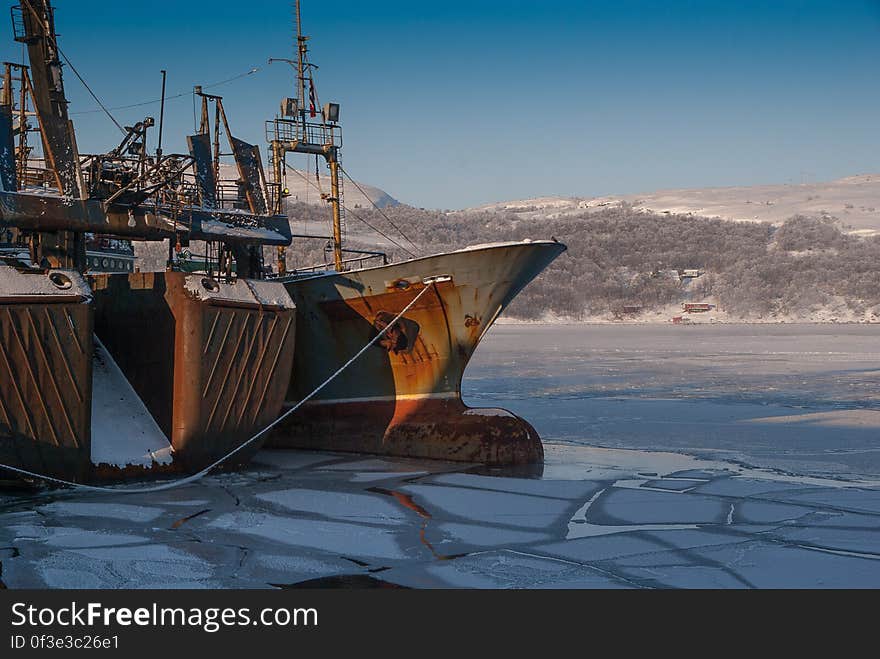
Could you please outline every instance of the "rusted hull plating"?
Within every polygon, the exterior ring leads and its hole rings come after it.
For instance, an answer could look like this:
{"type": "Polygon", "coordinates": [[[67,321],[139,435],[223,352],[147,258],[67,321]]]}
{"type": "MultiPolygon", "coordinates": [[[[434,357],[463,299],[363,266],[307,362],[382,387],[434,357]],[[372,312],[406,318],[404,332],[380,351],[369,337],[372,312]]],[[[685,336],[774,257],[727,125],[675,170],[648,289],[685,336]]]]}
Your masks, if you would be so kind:
{"type": "Polygon", "coordinates": [[[90,467],[92,355],[93,350],[92,313],[88,288],[80,276],[73,271],[27,272],[0,265],[0,462],[44,474],[79,481],[87,479],[90,467]]]}
{"type": "MultiPolygon", "coordinates": [[[[198,275],[171,272],[122,275],[92,275],[96,304],[96,331],[173,446],[175,460],[190,470],[200,469],[234,449],[279,416],[294,355],[295,325],[294,305],[280,283],[241,280],[228,284],[198,275]]],[[[228,462],[225,466],[243,465],[262,444],[257,441],[228,462]]]]}
{"type": "Polygon", "coordinates": [[[520,290],[566,249],[557,242],[543,241],[485,246],[364,270],[287,280],[286,285],[298,308],[298,337],[287,405],[292,405],[316,388],[389,322],[427,285],[432,287],[384,337],[308,403],[279,427],[267,444],[271,446],[349,451],[496,464],[522,464],[540,461],[544,456],[540,438],[529,423],[504,410],[470,410],[461,400],[460,388],[463,372],[482,336],[520,290]]]}

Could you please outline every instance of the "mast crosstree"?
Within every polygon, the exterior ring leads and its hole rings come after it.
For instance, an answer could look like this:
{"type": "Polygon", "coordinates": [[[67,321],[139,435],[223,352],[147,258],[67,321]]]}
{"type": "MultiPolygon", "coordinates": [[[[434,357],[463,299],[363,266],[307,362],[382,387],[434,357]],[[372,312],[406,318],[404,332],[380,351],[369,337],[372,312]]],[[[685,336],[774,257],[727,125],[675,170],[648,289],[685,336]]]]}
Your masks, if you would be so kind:
{"type": "MultiPolygon", "coordinates": [[[[284,183],[286,175],[285,155],[289,152],[316,155],[324,158],[330,170],[331,189],[330,194],[321,196],[331,205],[333,234],[332,244],[335,269],[341,272],[344,268],[342,241],[344,224],[343,188],[340,173],[339,153],[342,145],[341,130],[339,123],[339,103],[327,103],[319,109],[313,73],[317,67],[308,61],[308,36],[303,35],[300,0],[295,1],[296,59],[270,58],[269,63],[278,61],[290,64],[296,71],[296,96],[282,99],[279,116],[266,122],[266,138],[269,145],[275,191],[273,212],[280,215],[287,189],[284,183]],[[320,121],[316,120],[320,112],[320,121]]],[[[280,273],[285,270],[284,247],[278,249],[278,267],[280,273]]]]}

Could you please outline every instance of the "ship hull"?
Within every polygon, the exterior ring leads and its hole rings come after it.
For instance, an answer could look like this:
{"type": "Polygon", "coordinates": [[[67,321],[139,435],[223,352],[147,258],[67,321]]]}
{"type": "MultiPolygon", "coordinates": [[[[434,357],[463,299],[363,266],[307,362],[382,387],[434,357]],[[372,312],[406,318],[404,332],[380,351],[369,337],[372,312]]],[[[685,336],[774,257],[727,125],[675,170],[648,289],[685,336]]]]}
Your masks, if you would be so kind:
{"type": "Polygon", "coordinates": [[[287,409],[314,391],[391,321],[427,286],[431,287],[383,337],[284,422],[268,441],[268,446],[347,451],[492,464],[523,464],[541,461],[543,453],[539,435],[529,423],[507,411],[470,409],[461,400],[461,381],[466,366],[486,331],[524,286],[566,249],[554,240],[481,246],[376,268],[287,279],[284,284],[297,306],[297,336],[287,409]]]}
{"type": "MultiPolygon", "coordinates": [[[[7,476],[2,466],[75,482],[112,481],[203,469],[236,449],[278,417],[286,396],[295,345],[295,308],[282,283],[241,279],[231,283],[179,272],[89,275],[88,280],[75,271],[14,268],[0,263],[0,475],[7,476]]],[[[225,461],[224,467],[241,466],[261,447],[257,440],[225,461]]]]}
{"type": "Polygon", "coordinates": [[[92,336],[93,318],[90,289],[77,272],[56,270],[47,272],[18,269],[0,264],[0,463],[52,476],[81,481],[87,478],[90,469],[91,419],[89,408],[92,392],[92,336]]]}
{"type": "MultiPolygon", "coordinates": [[[[233,284],[179,272],[120,275],[91,275],[95,300],[95,330],[173,448],[176,464],[188,471],[198,471],[235,449],[278,417],[283,403],[294,352],[295,320],[293,305],[283,287],[276,282],[238,280],[233,284]]],[[[255,442],[226,461],[226,467],[243,465],[260,448],[260,442],[255,442]]]]}

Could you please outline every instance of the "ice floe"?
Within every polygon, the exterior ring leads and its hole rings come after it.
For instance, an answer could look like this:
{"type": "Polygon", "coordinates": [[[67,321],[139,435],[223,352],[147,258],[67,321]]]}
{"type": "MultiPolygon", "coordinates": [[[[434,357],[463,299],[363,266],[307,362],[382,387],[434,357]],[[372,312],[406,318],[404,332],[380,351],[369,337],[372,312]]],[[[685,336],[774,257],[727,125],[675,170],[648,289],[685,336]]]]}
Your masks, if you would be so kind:
{"type": "Polygon", "coordinates": [[[113,497],[48,490],[23,497],[0,493],[0,579],[8,588],[284,588],[303,583],[385,583],[409,587],[439,588],[880,587],[880,489],[769,472],[761,473],[737,465],[675,454],[587,448],[547,442],[544,473],[407,460],[309,452],[263,452],[249,470],[214,475],[179,491],[113,497]]]}

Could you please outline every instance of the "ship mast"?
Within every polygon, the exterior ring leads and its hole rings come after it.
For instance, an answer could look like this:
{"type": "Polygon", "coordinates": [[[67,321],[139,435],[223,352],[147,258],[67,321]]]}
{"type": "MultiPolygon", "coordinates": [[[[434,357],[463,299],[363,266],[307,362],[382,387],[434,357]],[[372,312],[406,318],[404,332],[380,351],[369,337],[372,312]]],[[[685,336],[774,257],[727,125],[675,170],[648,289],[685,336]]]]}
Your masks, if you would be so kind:
{"type": "MultiPolygon", "coordinates": [[[[281,106],[281,116],[267,123],[267,136],[271,150],[274,178],[277,189],[274,212],[280,214],[282,210],[284,156],[288,151],[323,156],[330,170],[331,192],[325,199],[331,204],[333,233],[332,242],[335,269],[339,272],[344,270],[342,242],[342,189],[340,177],[339,149],[341,145],[341,130],[338,125],[339,105],[335,103],[328,103],[321,109],[316,108],[317,101],[311,69],[318,68],[309,63],[307,57],[309,37],[302,34],[302,26],[300,0],[295,0],[295,11],[297,58],[295,62],[287,59],[270,58],[268,62],[283,61],[297,68],[297,94],[295,99],[283,99],[281,106]],[[318,112],[322,113],[320,123],[308,119],[316,117],[318,112]],[[309,85],[309,93],[305,92],[307,80],[309,85]]],[[[283,252],[279,249],[279,272],[284,271],[283,252]]]]}
{"type": "MultiPolygon", "coordinates": [[[[297,55],[298,107],[304,110],[305,106],[305,84],[304,65],[307,49],[306,43],[309,38],[302,35],[301,7],[300,0],[295,0],[296,41],[297,55]]],[[[305,125],[305,114],[303,111],[302,116],[303,125],[305,125]]]]}

